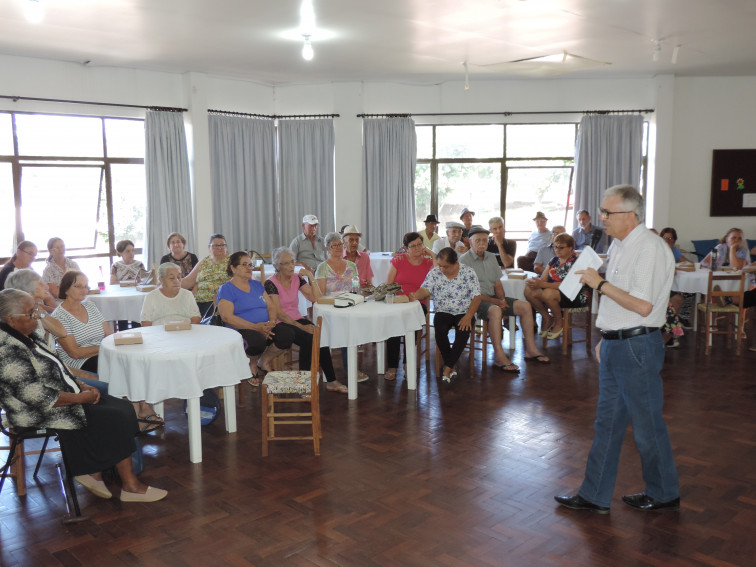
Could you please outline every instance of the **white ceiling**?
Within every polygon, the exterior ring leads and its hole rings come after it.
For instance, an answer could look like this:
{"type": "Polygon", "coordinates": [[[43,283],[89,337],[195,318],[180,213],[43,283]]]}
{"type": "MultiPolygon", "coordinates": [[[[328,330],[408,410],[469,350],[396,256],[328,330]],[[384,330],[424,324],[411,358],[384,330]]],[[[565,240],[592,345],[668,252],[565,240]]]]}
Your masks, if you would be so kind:
{"type": "Polygon", "coordinates": [[[680,76],[721,76],[756,75],[756,0],[314,0],[318,33],[314,39],[315,59],[308,63],[301,58],[301,41],[283,37],[299,27],[299,0],[40,0],[47,8],[43,24],[29,24],[22,13],[25,0],[4,0],[0,5],[0,54],[35,57],[105,66],[129,67],[181,73],[191,71],[249,79],[268,84],[311,83],[333,81],[387,81],[407,83],[432,83],[464,79],[463,60],[469,63],[470,81],[541,76],[571,71],[566,77],[585,78],[632,77],[672,74],[680,76]],[[564,52],[612,64],[580,69],[514,64],[510,61],[564,52]],[[655,38],[662,41],[657,63],[652,58],[655,38]],[[680,45],[677,64],[670,63],[675,45],[680,45]]]}

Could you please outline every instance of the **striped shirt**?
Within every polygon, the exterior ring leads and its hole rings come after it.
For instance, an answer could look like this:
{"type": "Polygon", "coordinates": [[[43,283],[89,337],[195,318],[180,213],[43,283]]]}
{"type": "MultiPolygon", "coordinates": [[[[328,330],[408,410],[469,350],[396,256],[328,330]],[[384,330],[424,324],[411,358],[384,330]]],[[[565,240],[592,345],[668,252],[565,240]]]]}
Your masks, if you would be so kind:
{"type": "MultiPolygon", "coordinates": [[[[59,320],[69,335],[73,336],[78,347],[99,346],[105,336],[104,327],[104,319],[101,313],[93,302],[86,301],[82,303],[87,312],[87,322],[82,322],[66,310],[60,305],[53,311],[52,316],[59,320]]],[[[73,359],[68,354],[60,345],[57,345],[57,352],[62,361],[67,365],[73,368],[81,368],[87,359],[73,359]]]]}

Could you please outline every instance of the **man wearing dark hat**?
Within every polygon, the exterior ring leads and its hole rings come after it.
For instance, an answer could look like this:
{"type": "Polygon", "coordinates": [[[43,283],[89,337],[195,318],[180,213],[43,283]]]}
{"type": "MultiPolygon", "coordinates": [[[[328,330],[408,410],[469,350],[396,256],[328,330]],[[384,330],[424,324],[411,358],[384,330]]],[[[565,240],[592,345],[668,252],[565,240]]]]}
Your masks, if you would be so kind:
{"type": "Polygon", "coordinates": [[[539,210],[533,220],[536,224],[536,230],[530,236],[528,240],[528,249],[526,254],[517,258],[517,264],[519,268],[528,271],[533,271],[534,267],[534,261],[537,254],[541,247],[549,244],[551,236],[550,232],[546,226],[548,218],[539,210]]]}
{"type": "Polygon", "coordinates": [[[425,229],[419,232],[423,240],[423,245],[427,248],[432,250],[434,242],[440,239],[440,236],[436,233],[436,229],[439,223],[438,218],[433,214],[428,214],[424,222],[425,224],[425,229]]]}

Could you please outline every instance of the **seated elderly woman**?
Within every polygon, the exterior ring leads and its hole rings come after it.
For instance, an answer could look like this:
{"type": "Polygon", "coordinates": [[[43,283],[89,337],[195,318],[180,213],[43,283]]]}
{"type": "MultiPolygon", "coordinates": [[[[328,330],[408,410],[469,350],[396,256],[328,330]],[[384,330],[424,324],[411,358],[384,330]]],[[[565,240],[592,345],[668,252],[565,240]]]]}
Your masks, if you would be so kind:
{"type": "Polygon", "coordinates": [[[216,300],[216,295],[221,285],[229,280],[228,271],[228,263],[229,259],[225,237],[217,233],[210,236],[208,248],[211,253],[198,263],[187,276],[182,279],[181,286],[192,291],[201,314],[205,315],[212,307],[216,300]]]}
{"type": "Polygon", "coordinates": [[[18,244],[17,250],[6,264],[0,270],[0,291],[4,288],[6,279],[11,273],[17,269],[29,268],[36,257],[38,252],[36,245],[33,242],[24,240],[18,244]]]}
{"type": "Polygon", "coordinates": [[[273,359],[283,351],[290,348],[294,340],[294,332],[292,328],[282,323],[275,323],[275,309],[262,284],[252,278],[253,263],[249,255],[243,251],[237,251],[228,258],[227,272],[231,279],[220,287],[217,296],[217,309],[225,325],[239,331],[246,343],[246,352],[250,360],[250,370],[253,376],[247,381],[253,386],[259,386],[262,382],[260,371],[268,372],[273,359]]]}
{"type": "MultiPolygon", "coordinates": [[[[419,232],[409,232],[403,236],[403,248],[407,250],[407,254],[397,254],[392,259],[386,282],[387,284],[396,283],[402,286],[402,291],[406,296],[420,288],[428,273],[435,265],[436,255],[424,245],[424,238],[419,232]]],[[[395,381],[400,358],[400,337],[392,337],[387,340],[387,369],[384,375],[384,380],[395,381]]],[[[423,312],[427,315],[428,309],[427,301],[422,301],[423,312]]]]}
{"type": "Polygon", "coordinates": [[[168,263],[174,263],[180,268],[180,277],[182,278],[188,275],[199,262],[198,258],[195,254],[185,251],[186,238],[176,232],[172,232],[167,239],[167,245],[170,253],[163,256],[160,261],[161,264],[168,263]]]}
{"type": "MultiPolygon", "coordinates": [[[[98,374],[98,359],[100,344],[104,338],[113,332],[97,307],[91,302],[85,301],[89,288],[87,277],[80,271],[70,271],[65,273],[61,281],[59,296],[63,300],[52,316],[60,321],[67,333],[57,339],[57,352],[62,361],[71,368],[94,374],[98,374]]],[[[142,428],[142,432],[151,431],[163,425],[163,421],[145,401],[134,402],[134,408],[142,428]]]]}
{"type": "Polygon", "coordinates": [[[135,260],[135,248],[134,243],[130,240],[121,240],[116,245],[116,250],[118,254],[122,259],[114,263],[111,269],[111,273],[110,284],[116,284],[125,280],[137,280],[141,274],[146,271],[142,262],[135,260]]]}
{"type": "MultiPolygon", "coordinates": [[[[34,298],[36,304],[42,308],[45,302],[50,296],[48,285],[44,283],[41,277],[31,268],[17,270],[10,275],[6,281],[6,289],[16,289],[26,292],[34,298]]],[[[39,339],[44,340],[50,347],[55,348],[55,340],[66,336],[67,332],[62,323],[53,317],[48,317],[45,313],[41,313],[38,322],[38,327],[35,333],[39,339]]]]}
{"type": "MultiPolygon", "coordinates": [[[[745,242],[743,230],[737,228],[730,228],[713,250],[717,252],[716,266],[713,268],[731,267],[737,270],[741,270],[745,265],[750,263],[750,256],[749,251],[745,242]]],[[[701,267],[708,268],[712,268],[712,251],[701,262],[701,267]]]]}
{"type": "MultiPolygon", "coordinates": [[[[300,313],[298,297],[300,292],[309,302],[314,302],[322,295],[319,286],[314,285],[314,276],[306,267],[297,274],[294,273],[294,260],[291,250],[285,246],[274,250],[272,254],[272,262],[276,272],[266,281],[264,286],[276,314],[277,321],[290,327],[294,333],[294,343],[300,347],[299,358],[299,370],[310,370],[314,324],[300,313]]],[[[341,393],[348,393],[348,389],[336,379],[329,347],[321,347],[320,352],[320,364],[327,381],[326,390],[341,393]]]]}
{"type": "Polygon", "coordinates": [[[439,251],[437,258],[437,266],[429,271],[419,290],[409,294],[410,300],[421,301],[432,296],[436,312],[434,320],[436,343],[444,361],[442,375],[443,381],[450,382],[457,374],[455,367],[460,356],[464,349],[475,324],[475,315],[481,300],[479,282],[474,270],[468,266],[458,262],[458,253],[449,246],[439,251]],[[455,329],[454,345],[450,345],[448,334],[453,326],[455,329]]]}
{"type": "Polygon", "coordinates": [[[532,278],[527,280],[524,293],[526,298],[542,317],[541,337],[545,337],[550,340],[560,337],[563,332],[562,308],[574,308],[586,306],[591,298],[588,286],[584,285],[574,300],[570,300],[559,290],[559,286],[578,257],[574,252],[574,238],[565,232],[554,237],[553,249],[556,255],[548,264],[540,278],[532,278]]]}
{"type": "MultiPolygon", "coordinates": [[[[322,294],[330,296],[334,296],[344,292],[351,292],[353,287],[353,279],[359,280],[359,274],[356,264],[343,258],[343,243],[339,233],[331,232],[324,237],[324,242],[328,256],[327,260],[319,264],[315,273],[316,281],[322,294]]],[[[347,359],[347,348],[341,348],[342,363],[344,368],[348,372],[347,359]]],[[[358,370],[358,382],[363,382],[369,379],[368,374],[358,370]]]]}
{"type": "Polygon", "coordinates": [[[55,428],[71,472],[82,485],[101,498],[112,498],[112,493],[102,478],[102,471],[115,466],[122,482],[120,500],[126,502],[153,502],[166,497],[167,491],[142,484],[133,472],[130,455],[136,450],[134,437],[138,432],[136,417],[129,403],[106,395],[74,379],[60,360],[42,341],[34,337],[41,311],[29,294],[19,290],[8,289],[0,292],[0,403],[5,410],[9,421],[15,427],[55,428]]]}
{"type": "Polygon", "coordinates": [[[161,325],[170,322],[178,321],[199,324],[201,319],[199,309],[191,292],[181,288],[181,269],[179,265],[169,262],[161,264],[158,269],[158,278],[161,286],[147,294],[142,308],[141,319],[142,326],[161,325]]]}
{"type": "Polygon", "coordinates": [[[49,255],[47,259],[42,278],[43,282],[48,286],[50,294],[57,299],[60,282],[65,272],[72,270],[81,271],[78,265],[75,261],[68,259],[65,255],[66,249],[64,241],[58,237],[53,237],[48,240],[47,247],[49,255]]]}

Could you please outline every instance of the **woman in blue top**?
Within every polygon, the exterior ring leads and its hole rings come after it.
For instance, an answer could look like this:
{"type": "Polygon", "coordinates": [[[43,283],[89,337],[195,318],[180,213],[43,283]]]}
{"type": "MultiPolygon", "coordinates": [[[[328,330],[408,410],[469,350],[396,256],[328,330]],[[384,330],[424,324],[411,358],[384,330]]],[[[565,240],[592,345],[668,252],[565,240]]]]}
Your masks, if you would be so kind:
{"type": "Polygon", "coordinates": [[[283,351],[290,348],[294,339],[294,330],[283,323],[275,324],[274,309],[262,284],[252,278],[252,260],[246,252],[240,251],[232,254],[228,259],[227,272],[231,279],[220,287],[217,296],[217,310],[226,325],[239,331],[246,343],[246,352],[250,360],[250,369],[253,376],[247,381],[253,386],[259,386],[263,379],[258,375],[261,369],[265,372],[269,371],[272,360],[283,351]]]}

